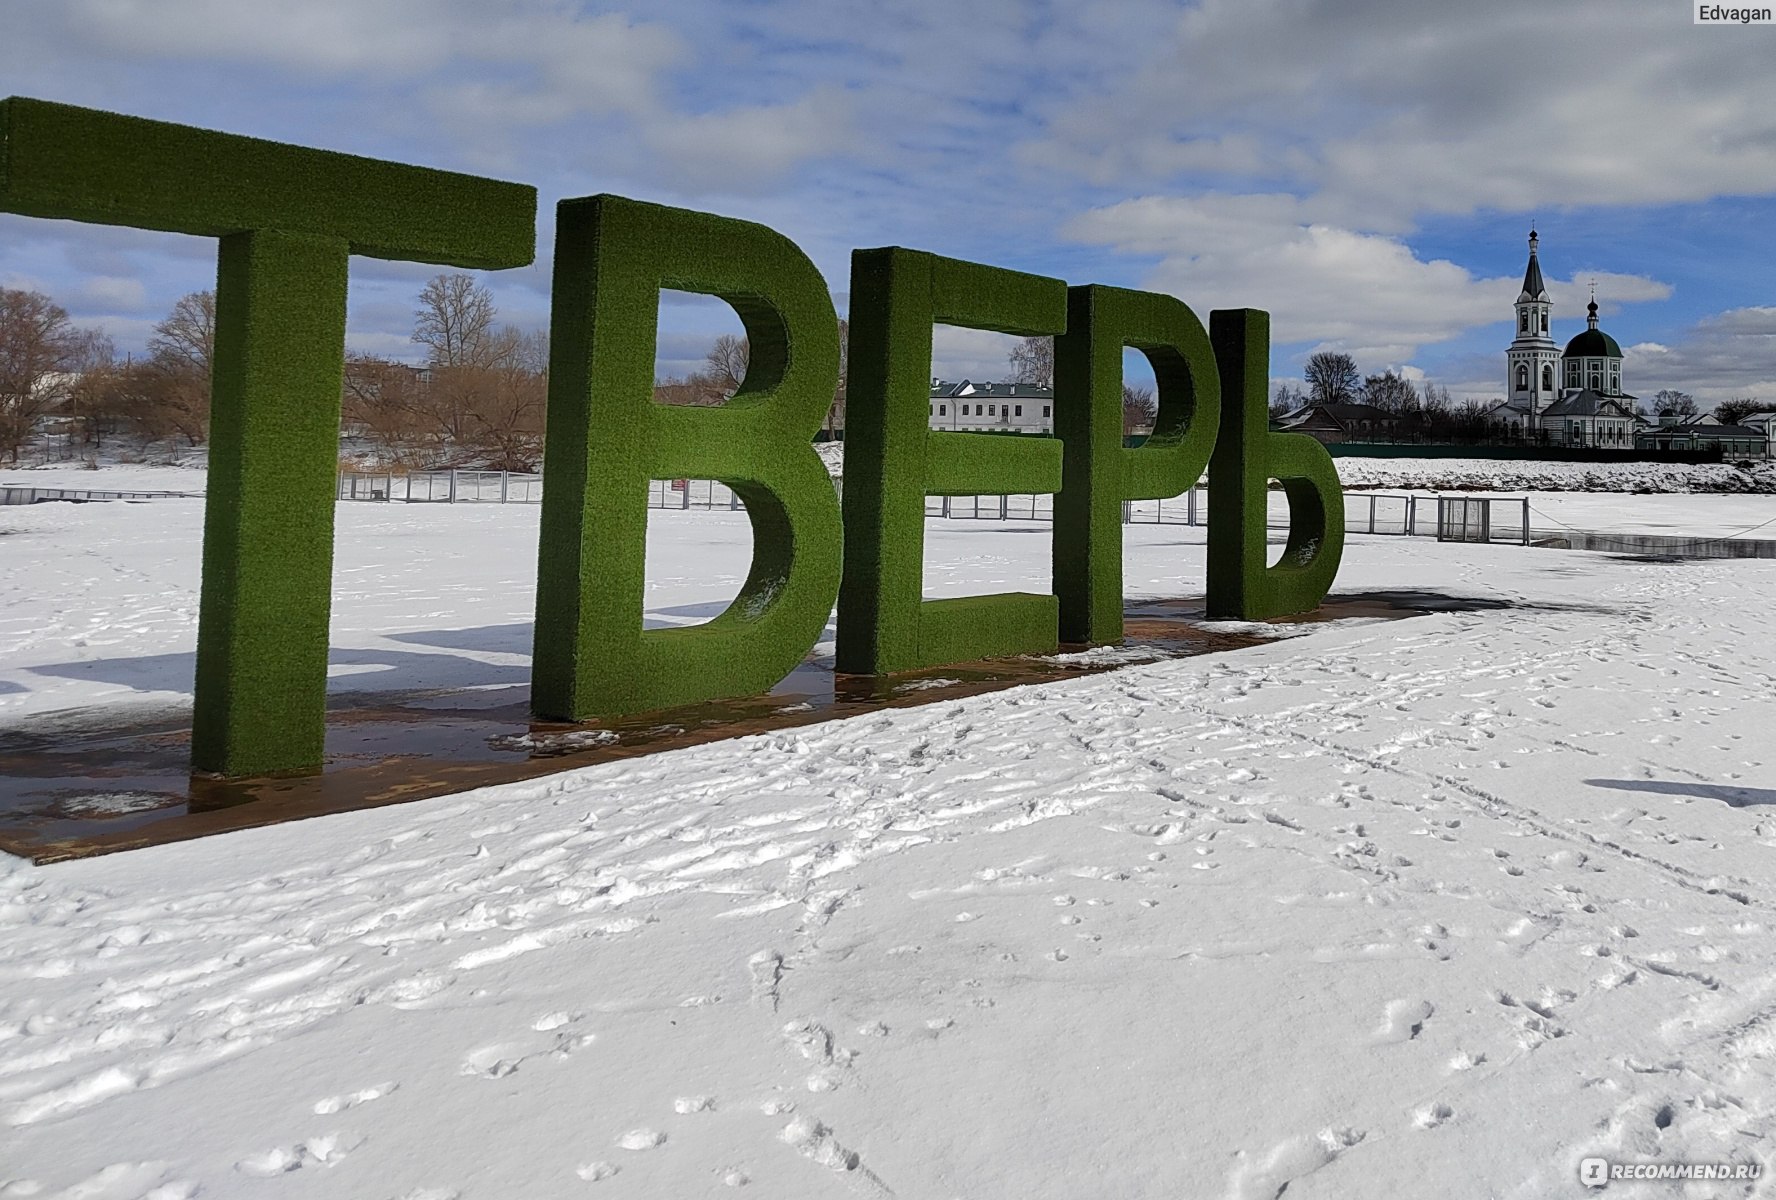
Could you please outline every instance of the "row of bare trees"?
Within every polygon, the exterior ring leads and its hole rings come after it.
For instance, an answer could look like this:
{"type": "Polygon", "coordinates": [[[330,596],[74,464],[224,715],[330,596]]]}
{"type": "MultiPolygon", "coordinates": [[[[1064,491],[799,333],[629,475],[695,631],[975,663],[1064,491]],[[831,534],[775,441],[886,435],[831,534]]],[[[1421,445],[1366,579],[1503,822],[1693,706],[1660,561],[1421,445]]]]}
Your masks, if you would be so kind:
{"type": "Polygon", "coordinates": [[[501,325],[490,291],[467,274],[434,276],[420,292],[411,341],[426,349],[426,365],[418,367],[377,355],[348,354],[342,416],[348,426],[369,440],[386,462],[410,465],[470,465],[498,470],[535,471],[541,462],[547,387],[548,335],[501,325]]]}
{"type": "Polygon", "coordinates": [[[1295,412],[1310,404],[1365,403],[1395,418],[1391,435],[1394,441],[1467,444],[1510,441],[1517,437],[1509,425],[1491,414],[1500,401],[1469,397],[1456,402],[1447,389],[1428,380],[1418,380],[1390,371],[1363,376],[1349,353],[1321,351],[1309,356],[1304,371],[1305,389],[1282,384],[1269,406],[1273,419],[1295,412]]]}
{"type": "MultiPolygon", "coordinates": [[[[706,355],[702,367],[682,376],[670,376],[655,380],[654,399],[661,404],[696,406],[722,405],[740,389],[749,363],[749,344],[746,338],[725,333],[717,338],[706,355]]],[[[840,358],[838,383],[823,426],[829,440],[843,429],[848,371],[848,321],[841,318],[838,323],[840,358]]]]}
{"type": "Polygon", "coordinates": [[[147,358],[118,360],[113,343],[101,331],[74,326],[66,310],[40,292],[0,288],[0,458],[15,462],[32,437],[58,421],[69,442],[77,434],[83,446],[102,448],[107,437],[131,437],[147,443],[177,438],[194,447],[207,436],[210,365],[214,341],[214,298],[209,292],[183,296],[149,339],[147,358]]]}
{"type": "MultiPolygon", "coordinates": [[[[378,356],[348,355],[343,412],[388,460],[399,462],[467,462],[499,469],[534,470],[540,461],[546,393],[547,335],[498,326],[491,294],[470,275],[440,275],[424,286],[416,312],[413,340],[428,351],[426,366],[416,367],[378,356]]],[[[32,438],[51,429],[95,452],[121,439],[147,445],[171,440],[195,447],[207,440],[216,312],[212,291],[183,295],[153,331],[145,357],[119,359],[110,340],[99,331],[75,327],[66,310],[39,292],[0,288],[0,461],[16,461],[32,438]]]]}

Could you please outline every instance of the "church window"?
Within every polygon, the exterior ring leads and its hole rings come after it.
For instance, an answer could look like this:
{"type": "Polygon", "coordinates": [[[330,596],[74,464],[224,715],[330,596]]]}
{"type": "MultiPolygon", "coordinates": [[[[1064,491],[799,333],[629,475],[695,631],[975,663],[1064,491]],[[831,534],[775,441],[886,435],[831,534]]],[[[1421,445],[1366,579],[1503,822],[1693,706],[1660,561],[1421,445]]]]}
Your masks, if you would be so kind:
{"type": "Polygon", "coordinates": [[[1542,387],[1544,391],[1552,392],[1554,388],[1554,374],[1552,364],[1544,364],[1542,374],[1542,387]]]}
{"type": "Polygon", "coordinates": [[[1548,314],[1544,310],[1540,315],[1540,331],[1545,335],[1548,331],[1548,314]]]}
{"type": "Polygon", "coordinates": [[[1528,320],[1528,312],[1520,312],[1520,332],[1527,332],[1529,327],[1528,320]]]}
{"type": "Polygon", "coordinates": [[[1529,384],[1529,378],[1527,366],[1519,365],[1517,371],[1517,379],[1516,388],[1520,391],[1527,391],[1529,384]]]}

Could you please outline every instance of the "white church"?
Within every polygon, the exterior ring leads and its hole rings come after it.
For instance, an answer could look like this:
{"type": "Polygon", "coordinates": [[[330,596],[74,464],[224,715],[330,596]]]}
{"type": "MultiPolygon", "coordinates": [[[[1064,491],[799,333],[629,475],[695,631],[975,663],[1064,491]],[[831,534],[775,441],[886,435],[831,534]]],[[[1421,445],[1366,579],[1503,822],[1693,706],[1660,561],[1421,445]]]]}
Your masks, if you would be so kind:
{"type": "Polygon", "coordinates": [[[1516,436],[1562,446],[1628,449],[1634,448],[1637,419],[1635,397],[1622,391],[1622,353],[1616,340],[1598,328],[1598,307],[1594,294],[1588,306],[1587,329],[1570,339],[1562,353],[1550,336],[1551,301],[1546,290],[1538,260],[1538,237],[1533,228],[1529,236],[1529,256],[1522,289],[1516,303],[1517,335],[1507,350],[1506,400],[1488,415],[1509,427],[1516,436]]]}

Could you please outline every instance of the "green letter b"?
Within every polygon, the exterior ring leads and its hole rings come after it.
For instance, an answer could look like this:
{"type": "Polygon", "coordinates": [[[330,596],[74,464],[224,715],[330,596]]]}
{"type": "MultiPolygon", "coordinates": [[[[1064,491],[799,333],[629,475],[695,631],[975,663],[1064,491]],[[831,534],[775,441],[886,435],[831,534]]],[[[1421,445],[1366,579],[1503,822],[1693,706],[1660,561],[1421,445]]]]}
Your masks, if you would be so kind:
{"type": "Polygon", "coordinates": [[[1343,493],[1332,459],[1323,446],[1306,435],[1268,433],[1269,316],[1264,311],[1245,309],[1211,312],[1211,338],[1221,374],[1223,402],[1220,436],[1211,459],[1207,615],[1212,619],[1260,620],[1315,609],[1329,590],[1341,560],[1344,536],[1343,493]],[[1289,536],[1278,564],[1266,566],[1268,481],[1274,477],[1282,484],[1289,508],[1289,536]]]}
{"type": "Polygon", "coordinates": [[[825,626],[839,586],[841,530],[836,492],[812,443],[835,393],[838,370],[838,323],[825,282],[794,243],[762,225],[604,195],[559,203],[553,293],[551,368],[533,672],[533,707],[538,716],[579,721],[767,691],[802,660],[825,626]],[[737,598],[714,620],[688,629],[643,630],[649,481],[667,478],[710,478],[730,486],[746,504],[754,539],[751,570],[737,598]],[[658,296],[662,287],[716,295],[738,311],[749,340],[749,364],[741,390],[722,408],[667,407],[653,401],[658,296]]]}

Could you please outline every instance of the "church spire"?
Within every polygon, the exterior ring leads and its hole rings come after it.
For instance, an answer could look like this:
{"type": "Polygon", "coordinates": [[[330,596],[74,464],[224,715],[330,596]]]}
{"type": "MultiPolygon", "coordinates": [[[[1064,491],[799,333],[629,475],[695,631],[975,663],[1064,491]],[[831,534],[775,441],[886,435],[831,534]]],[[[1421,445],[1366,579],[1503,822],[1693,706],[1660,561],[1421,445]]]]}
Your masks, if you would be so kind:
{"type": "Polygon", "coordinates": [[[1529,258],[1525,273],[1522,292],[1519,298],[1519,302],[1527,300],[1545,300],[1547,295],[1538,260],[1538,234],[1532,227],[1529,237],[1529,258]]]}
{"type": "Polygon", "coordinates": [[[1592,281],[1590,286],[1591,292],[1591,297],[1587,307],[1588,315],[1588,328],[1595,331],[1598,327],[1598,306],[1595,299],[1595,281],[1592,281]]]}

